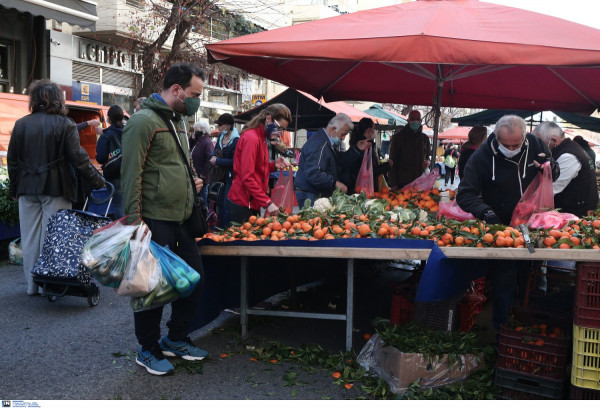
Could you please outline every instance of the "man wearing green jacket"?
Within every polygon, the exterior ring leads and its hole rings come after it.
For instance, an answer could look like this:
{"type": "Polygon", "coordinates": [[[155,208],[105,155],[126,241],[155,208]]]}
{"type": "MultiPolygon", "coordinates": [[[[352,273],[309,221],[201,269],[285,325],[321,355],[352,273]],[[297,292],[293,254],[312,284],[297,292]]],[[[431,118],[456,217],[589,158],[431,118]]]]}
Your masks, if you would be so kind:
{"type": "MultiPolygon", "coordinates": [[[[162,93],[154,94],[143,102],[142,109],[131,116],[122,133],[122,151],[121,180],[124,207],[130,221],[143,220],[148,226],[152,234],[152,240],[162,246],[166,245],[196,271],[203,275],[202,263],[194,237],[188,231],[187,222],[192,212],[195,197],[202,187],[202,179],[194,178],[196,192],[192,189],[187,168],[183,160],[177,143],[181,144],[188,162],[189,158],[188,133],[186,116],[194,115],[199,108],[204,82],[204,71],[188,64],[179,63],[172,66],[165,75],[162,93]],[[154,110],[159,110],[170,122],[169,127],[177,129],[178,143],[164,121],[154,110]]],[[[202,278],[190,296],[172,302],[172,315],[167,323],[168,334],[161,339],[160,327],[163,307],[134,312],[135,333],[140,346],[136,362],[152,374],[161,375],[173,373],[175,367],[164,357],[180,357],[187,360],[202,360],[208,353],[196,347],[189,337],[191,322],[197,311],[204,279],[202,278]]]]}

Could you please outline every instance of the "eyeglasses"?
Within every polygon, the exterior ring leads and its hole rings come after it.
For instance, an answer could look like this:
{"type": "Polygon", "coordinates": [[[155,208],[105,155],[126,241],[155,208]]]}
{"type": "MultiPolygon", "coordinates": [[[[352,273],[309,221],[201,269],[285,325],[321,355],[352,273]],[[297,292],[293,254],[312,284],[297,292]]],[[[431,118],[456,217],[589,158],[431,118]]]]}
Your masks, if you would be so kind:
{"type": "Polygon", "coordinates": [[[287,128],[282,127],[277,120],[273,119],[273,121],[276,125],[278,129],[278,130],[283,131],[287,130],[285,129],[287,128]]]}

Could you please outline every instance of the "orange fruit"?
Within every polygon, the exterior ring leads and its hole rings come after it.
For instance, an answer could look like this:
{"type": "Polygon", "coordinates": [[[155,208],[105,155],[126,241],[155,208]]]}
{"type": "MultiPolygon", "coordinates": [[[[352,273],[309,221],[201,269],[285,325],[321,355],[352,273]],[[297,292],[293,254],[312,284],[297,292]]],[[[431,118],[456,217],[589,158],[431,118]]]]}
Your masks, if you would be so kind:
{"type": "Polygon", "coordinates": [[[545,244],[548,248],[549,247],[556,243],[557,241],[553,236],[549,236],[544,239],[544,246],[545,244]]]}
{"type": "Polygon", "coordinates": [[[325,233],[322,229],[315,229],[313,233],[313,236],[317,239],[322,239],[324,237],[325,233]]]}
{"type": "Polygon", "coordinates": [[[488,233],[487,233],[483,235],[483,241],[489,244],[493,243],[494,237],[492,234],[488,233]]]}
{"type": "Polygon", "coordinates": [[[569,244],[565,243],[561,243],[559,246],[560,249],[569,249],[572,247],[569,244]]]}
{"type": "Polygon", "coordinates": [[[253,216],[250,216],[248,221],[253,224],[254,224],[257,219],[257,216],[255,215],[251,215],[253,216]]]}
{"type": "Polygon", "coordinates": [[[357,226],[358,231],[360,235],[366,235],[370,233],[371,231],[371,229],[369,225],[367,224],[362,224],[357,226]]]}
{"type": "Polygon", "coordinates": [[[364,333],[363,335],[363,339],[367,341],[373,336],[369,333],[364,333]]]}
{"type": "Polygon", "coordinates": [[[420,235],[421,231],[421,228],[417,227],[413,227],[411,230],[411,234],[414,235],[420,235]]]}
{"type": "Polygon", "coordinates": [[[271,235],[272,229],[268,227],[264,227],[262,230],[263,235],[267,236],[271,235]]]}
{"type": "Polygon", "coordinates": [[[341,377],[341,373],[337,371],[332,373],[332,377],[337,379],[341,377]]]}
{"type": "Polygon", "coordinates": [[[495,244],[498,247],[502,247],[506,246],[506,238],[502,236],[498,236],[496,239],[495,244]]]}

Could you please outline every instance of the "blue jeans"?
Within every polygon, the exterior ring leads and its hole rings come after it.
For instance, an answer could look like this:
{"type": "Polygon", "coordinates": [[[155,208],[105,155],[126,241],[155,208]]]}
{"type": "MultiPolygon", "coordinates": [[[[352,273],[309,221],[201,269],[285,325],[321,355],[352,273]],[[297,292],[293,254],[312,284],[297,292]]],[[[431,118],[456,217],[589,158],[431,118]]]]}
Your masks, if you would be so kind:
{"type": "Polygon", "coordinates": [[[198,197],[203,200],[204,205],[207,206],[208,204],[208,191],[209,185],[205,184],[202,188],[198,194],[198,197]]]}
{"type": "Polygon", "coordinates": [[[314,193],[303,191],[296,189],[295,192],[299,208],[302,209],[304,205],[305,200],[308,199],[310,200],[310,206],[312,207],[314,204],[316,198],[316,194],[314,193]]]}
{"type": "Polygon", "coordinates": [[[115,219],[119,219],[125,216],[123,205],[123,197],[121,187],[120,179],[113,180],[108,181],[113,184],[114,188],[114,192],[111,205],[112,209],[112,213],[115,219]]]}

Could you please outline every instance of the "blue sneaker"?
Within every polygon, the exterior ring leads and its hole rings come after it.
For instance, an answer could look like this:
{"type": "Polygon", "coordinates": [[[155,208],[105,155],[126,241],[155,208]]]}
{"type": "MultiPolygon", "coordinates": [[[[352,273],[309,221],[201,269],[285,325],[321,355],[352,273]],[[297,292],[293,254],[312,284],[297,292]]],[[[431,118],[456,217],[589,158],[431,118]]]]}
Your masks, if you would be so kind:
{"type": "Polygon", "coordinates": [[[163,354],[170,357],[178,356],[189,361],[195,361],[204,359],[208,355],[207,351],[197,348],[188,336],[184,341],[172,341],[166,336],[164,336],[159,343],[163,354]]]}
{"type": "Polygon", "coordinates": [[[145,368],[150,374],[157,375],[161,375],[172,374],[174,371],[174,367],[163,355],[159,347],[146,351],[140,347],[136,360],[137,364],[145,368]]]}

